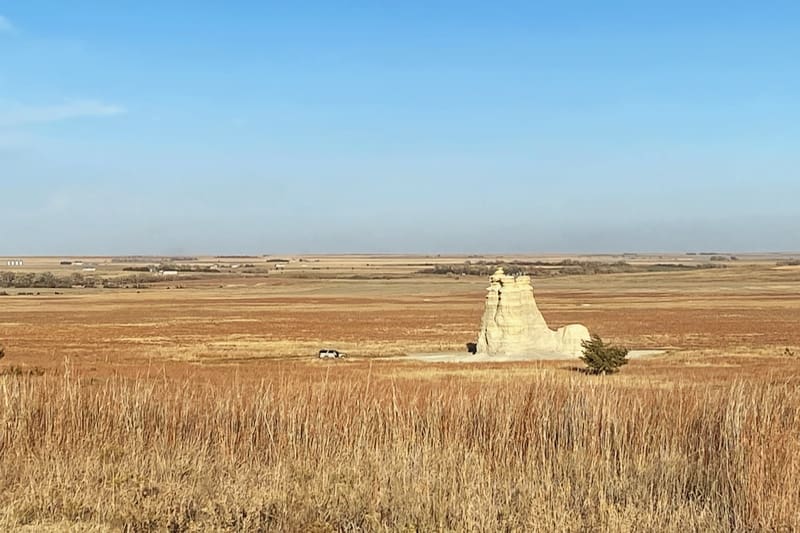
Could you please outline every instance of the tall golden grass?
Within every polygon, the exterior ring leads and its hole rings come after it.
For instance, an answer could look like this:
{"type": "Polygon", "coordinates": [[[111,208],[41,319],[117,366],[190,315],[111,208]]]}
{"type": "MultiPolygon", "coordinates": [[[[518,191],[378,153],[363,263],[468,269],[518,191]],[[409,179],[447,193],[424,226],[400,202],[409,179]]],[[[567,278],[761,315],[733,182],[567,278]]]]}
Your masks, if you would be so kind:
{"type": "Polygon", "coordinates": [[[174,530],[470,530],[581,531],[590,530],[707,531],[800,530],[800,391],[795,385],[738,382],[715,388],[688,385],[673,389],[623,386],[614,379],[544,373],[537,377],[481,384],[466,380],[380,380],[354,371],[320,380],[285,372],[258,384],[236,379],[220,385],[149,378],[93,380],[71,376],[69,370],[62,375],[7,375],[0,378],[0,529],[7,530],[27,525],[68,529],[79,527],[131,531],[174,530]]]}

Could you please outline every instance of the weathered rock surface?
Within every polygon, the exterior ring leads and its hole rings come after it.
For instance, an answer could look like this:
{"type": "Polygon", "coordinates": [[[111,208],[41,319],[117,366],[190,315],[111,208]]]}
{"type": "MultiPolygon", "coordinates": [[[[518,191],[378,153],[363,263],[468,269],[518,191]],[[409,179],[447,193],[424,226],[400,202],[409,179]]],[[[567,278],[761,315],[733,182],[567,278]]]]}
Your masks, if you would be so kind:
{"type": "Polygon", "coordinates": [[[569,325],[554,331],[549,328],[536,304],[529,276],[513,276],[505,274],[501,267],[491,276],[477,346],[477,355],[515,356],[519,355],[534,356],[542,359],[571,358],[580,356],[582,352],[581,341],[591,338],[586,326],[578,324],[569,325]]]}

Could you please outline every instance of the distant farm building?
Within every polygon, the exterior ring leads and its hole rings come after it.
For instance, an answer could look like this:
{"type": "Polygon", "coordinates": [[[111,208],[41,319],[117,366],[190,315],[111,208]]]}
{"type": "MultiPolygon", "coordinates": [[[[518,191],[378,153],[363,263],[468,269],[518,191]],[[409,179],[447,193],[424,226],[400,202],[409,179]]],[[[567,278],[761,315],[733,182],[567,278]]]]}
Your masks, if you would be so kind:
{"type": "Polygon", "coordinates": [[[12,267],[17,267],[24,266],[24,261],[20,259],[11,259],[6,262],[7,266],[12,267]]]}
{"type": "Polygon", "coordinates": [[[285,263],[276,263],[275,265],[275,269],[278,270],[284,270],[285,268],[285,263]]]}
{"type": "Polygon", "coordinates": [[[164,270],[159,273],[163,276],[176,276],[178,275],[178,271],[176,270],[164,270]]]}
{"type": "Polygon", "coordinates": [[[96,271],[96,267],[86,267],[81,270],[84,272],[94,272],[96,271]]]}

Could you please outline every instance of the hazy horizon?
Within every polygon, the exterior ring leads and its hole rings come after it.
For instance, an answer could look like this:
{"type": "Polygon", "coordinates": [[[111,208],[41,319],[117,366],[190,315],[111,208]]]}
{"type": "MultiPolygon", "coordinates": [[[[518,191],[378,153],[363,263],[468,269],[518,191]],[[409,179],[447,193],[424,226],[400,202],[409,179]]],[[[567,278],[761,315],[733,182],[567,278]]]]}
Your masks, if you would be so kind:
{"type": "Polygon", "coordinates": [[[346,252],[251,252],[243,251],[237,252],[189,251],[176,254],[137,252],[114,254],[89,253],[11,254],[0,254],[0,259],[29,258],[43,258],[84,259],[108,257],[113,258],[138,257],[143,258],[177,258],[181,257],[206,258],[263,258],[320,257],[393,257],[424,258],[443,257],[484,258],[517,256],[521,257],[574,256],[599,257],[604,256],[615,257],[630,256],[649,257],[666,256],[664,257],[681,256],[705,258],[716,255],[729,256],[739,259],[751,257],[788,256],[800,255],[800,250],[749,251],[722,249],[701,250],[621,251],[597,251],[593,252],[581,251],[574,252],[540,251],[532,251],[510,252],[506,251],[464,252],[453,251],[445,253],[404,251],[396,252],[364,252],[360,251],[346,252]]]}
{"type": "Polygon", "coordinates": [[[215,6],[186,2],[62,2],[36,1],[0,4],[0,255],[184,255],[374,253],[421,254],[672,253],[715,251],[729,253],[800,251],[800,76],[799,3],[673,2],[663,4],[619,2],[528,3],[408,2],[399,5],[314,2],[300,6],[257,1],[215,6]]]}

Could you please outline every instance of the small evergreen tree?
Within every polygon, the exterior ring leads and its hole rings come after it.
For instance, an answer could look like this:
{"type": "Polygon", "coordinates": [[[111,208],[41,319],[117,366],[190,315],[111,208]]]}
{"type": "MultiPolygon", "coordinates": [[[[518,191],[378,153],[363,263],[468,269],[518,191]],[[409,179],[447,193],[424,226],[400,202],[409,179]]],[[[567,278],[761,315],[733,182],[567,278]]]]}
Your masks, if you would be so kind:
{"type": "Polygon", "coordinates": [[[627,364],[628,349],[620,346],[615,346],[607,344],[596,334],[592,334],[591,339],[582,342],[583,352],[581,359],[587,366],[586,371],[591,374],[611,374],[617,372],[621,366],[627,364]]]}

